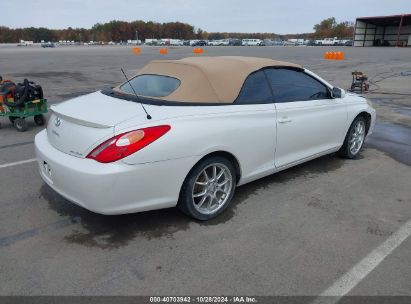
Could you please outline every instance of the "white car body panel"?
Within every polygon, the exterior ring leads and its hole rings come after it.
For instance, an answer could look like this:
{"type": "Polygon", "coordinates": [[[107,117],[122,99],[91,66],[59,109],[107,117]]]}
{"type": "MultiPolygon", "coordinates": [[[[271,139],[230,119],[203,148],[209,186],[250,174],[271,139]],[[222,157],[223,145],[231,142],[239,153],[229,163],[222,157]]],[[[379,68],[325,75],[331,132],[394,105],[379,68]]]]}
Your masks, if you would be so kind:
{"type": "Polygon", "coordinates": [[[92,127],[88,125],[79,124],[83,121],[73,119],[69,117],[53,113],[50,117],[46,131],[47,131],[48,139],[54,147],[63,152],[79,157],[86,157],[88,151],[96,141],[102,138],[109,138],[113,136],[113,127],[108,127],[104,128],[100,127],[92,127]],[[56,119],[58,119],[58,126],[56,126],[56,119]]]}
{"type": "Polygon", "coordinates": [[[277,112],[277,147],[275,155],[275,163],[277,167],[281,167],[316,154],[341,146],[345,136],[347,127],[347,115],[346,106],[343,100],[339,99],[325,99],[323,100],[314,100],[298,102],[289,102],[276,104],[277,112]]]}
{"type": "MultiPolygon", "coordinates": [[[[260,105],[248,105],[214,106],[204,107],[200,106],[188,107],[168,107],[151,106],[147,109],[153,118],[161,117],[160,112],[165,110],[172,117],[154,122],[145,120],[143,127],[153,124],[159,125],[166,124],[172,125],[172,130],[167,136],[156,141],[144,149],[124,159],[123,161],[132,164],[160,161],[172,158],[181,158],[189,156],[202,156],[217,151],[225,151],[234,155],[242,165],[242,177],[246,178],[254,174],[273,169],[274,159],[276,129],[274,104],[264,104],[260,105]],[[167,145],[167,149],[161,149],[166,140],[174,144],[167,145]],[[261,140],[267,138],[272,140],[261,140]]],[[[138,121],[131,120],[116,127],[116,133],[123,133],[134,129],[138,121]]]]}
{"type": "MultiPolygon", "coordinates": [[[[361,96],[344,92],[342,98],[273,104],[203,106],[199,105],[171,106],[145,105],[152,118],[148,119],[139,103],[119,99],[96,92],[52,107],[53,112],[47,128],[36,136],[35,145],[41,176],[48,185],[67,199],[87,209],[104,214],[122,214],[171,207],[177,204],[181,187],[187,175],[197,162],[210,153],[217,152],[229,153],[238,163],[240,178],[238,186],[319,156],[336,151],[341,147],[350,124],[358,114],[365,112],[371,115],[370,135],[375,123],[375,111],[361,96]],[[171,125],[170,131],[140,151],[113,163],[103,164],[85,157],[97,146],[113,136],[137,129],[160,125],[171,125]],[[56,118],[60,118],[60,126],[56,125],[56,118]]],[[[309,71],[305,71],[331,87],[328,83],[309,71]]]]}
{"type": "Polygon", "coordinates": [[[103,126],[101,127],[114,126],[120,122],[131,118],[139,114],[144,115],[138,111],[139,105],[125,100],[115,99],[100,92],[96,92],[72,99],[68,102],[63,102],[57,105],[52,105],[51,110],[56,113],[63,114],[68,117],[72,117],[86,122],[90,122],[103,126]]]}

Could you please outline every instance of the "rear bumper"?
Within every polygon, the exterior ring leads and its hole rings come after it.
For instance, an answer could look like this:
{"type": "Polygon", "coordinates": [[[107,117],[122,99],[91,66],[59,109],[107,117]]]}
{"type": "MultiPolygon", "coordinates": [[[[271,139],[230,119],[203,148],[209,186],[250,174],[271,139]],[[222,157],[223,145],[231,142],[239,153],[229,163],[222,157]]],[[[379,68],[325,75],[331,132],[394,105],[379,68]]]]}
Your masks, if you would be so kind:
{"type": "Polygon", "coordinates": [[[198,160],[193,157],[150,163],[134,165],[129,165],[120,161],[108,164],[102,164],[90,159],[85,159],[72,156],[55,149],[48,141],[46,130],[35,136],[35,147],[41,177],[51,188],[70,201],[96,213],[107,214],[120,214],[137,212],[172,207],[176,205],[182,183],[191,168],[198,160]]]}

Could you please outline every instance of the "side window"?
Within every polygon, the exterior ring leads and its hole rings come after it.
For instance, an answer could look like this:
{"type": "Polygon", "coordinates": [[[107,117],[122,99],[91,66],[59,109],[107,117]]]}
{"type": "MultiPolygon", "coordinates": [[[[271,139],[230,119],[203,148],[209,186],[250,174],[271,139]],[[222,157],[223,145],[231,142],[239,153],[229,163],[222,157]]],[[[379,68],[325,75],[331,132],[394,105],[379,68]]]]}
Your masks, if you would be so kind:
{"type": "Polygon", "coordinates": [[[269,103],[273,102],[273,97],[267,81],[263,71],[258,71],[249,75],[245,81],[239,94],[234,104],[250,104],[269,103]]]}
{"type": "Polygon", "coordinates": [[[327,99],[331,98],[330,92],[326,86],[317,80],[303,72],[297,71],[290,69],[266,69],[265,72],[268,78],[273,91],[274,97],[276,103],[283,102],[305,101],[310,100],[327,99]]]}

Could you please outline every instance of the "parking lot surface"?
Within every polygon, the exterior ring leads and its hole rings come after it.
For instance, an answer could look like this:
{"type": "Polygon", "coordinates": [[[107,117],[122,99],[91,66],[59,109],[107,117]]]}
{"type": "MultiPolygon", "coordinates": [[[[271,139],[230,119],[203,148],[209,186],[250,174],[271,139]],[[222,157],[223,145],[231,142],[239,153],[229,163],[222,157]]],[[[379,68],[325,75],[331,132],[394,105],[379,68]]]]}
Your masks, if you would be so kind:
{"type": "MultiPolygon", "coordinates": [[[[19,134],[5,119],[1,119],[0,140],[0,295],[247,295],[320,295],[330,291],[338,294],[341,285],[346,295],[411,295],[411,169],[411,53],[409,49],[393,48],[261,47],[205,47],[205,55],[240,55],[272,58],[301,64],[337,86],[347,89],[351,82],[351,71],[358,70],[367,73],[372,83],[371,92],[364,95],[373,102],[377,110],[378,119],[374,134],[368,138],[361,156],[355,160],[343,160],[334,155],[325,156],[238,188],[232,204],[220,217],[208,222],[196,222],[173,209],[118,216],[106,216],[95,214],[70,203],[47,187],[40,178],[34,160],[33,137],[41,129],[31,122],[29,131],[19,134]],[[345,50],[346,61],[327,61],[322,58],[324,51],[345,50]],[[349,284],[343,280],[349,276],[349,284]]],[[[130,47],[117,46],[65,47],[49,49],[0,46],[0,76],[18,81],[26,77],[42,85],[51,105],[124,81],[120,67],[131,75],[151,60],[160,58],[175,59],[193,55],[191,47],[170,47],[168,55],[160,56],[156,47],[143,47],[140,56],[133,55],[130,47]]]]}

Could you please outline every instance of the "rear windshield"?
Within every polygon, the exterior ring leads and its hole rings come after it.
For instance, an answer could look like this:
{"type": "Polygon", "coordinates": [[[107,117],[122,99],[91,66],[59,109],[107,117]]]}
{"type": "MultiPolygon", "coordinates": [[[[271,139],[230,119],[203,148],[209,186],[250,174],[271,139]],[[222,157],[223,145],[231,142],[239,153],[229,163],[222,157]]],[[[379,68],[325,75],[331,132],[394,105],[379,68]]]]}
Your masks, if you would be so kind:
{"type": "Polygon", "coordinates": [[[175,78],[167,76],[159,75],[148,75],[141,75],[137,76],[130,80],[130,84],[127,82],[120,86],[120,90],[126,93],[130,94],[134,94],[133,89],[139,95],[151,97],[164,97],[169,95],[175,91],[180,85],[181,81],[175,78]],[[132,90],[131,85],[133,88],[132,90]]]}

